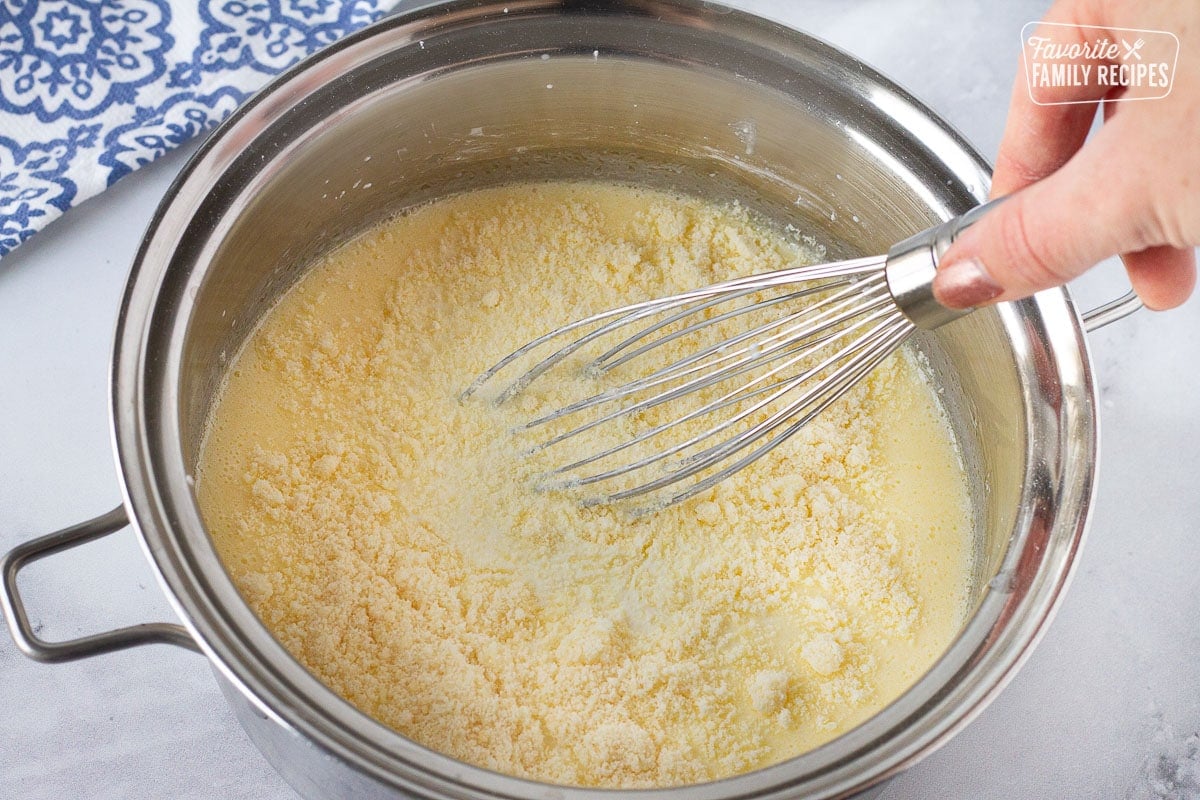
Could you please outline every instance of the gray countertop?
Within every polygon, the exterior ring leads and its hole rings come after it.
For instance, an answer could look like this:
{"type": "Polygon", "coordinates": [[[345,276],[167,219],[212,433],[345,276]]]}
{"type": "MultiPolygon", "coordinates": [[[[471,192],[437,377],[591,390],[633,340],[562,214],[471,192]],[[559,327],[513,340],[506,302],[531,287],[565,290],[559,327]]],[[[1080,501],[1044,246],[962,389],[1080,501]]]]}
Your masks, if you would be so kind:
{"type": "MultiPolygon", "coordinates": [[[[1087,545],[1058,617],[1017,677],[982,714],[949,743],[888,785],[882,798],[1049,798],[1200,799],[1200,582],[1195,525],[1200,509],[1200,301],[1194,299],[1180,310],[1163,314],[1141,313],[1090,336],[1102,406],[1100,481],[1087,545]]],[[[111,335],[128,267],[153,209],[187,156],[172,154],[69,213],[0,264],[0,549],[106,511],[120,501],[107,423],[107,376],[111,335]]],[[[295,798],[243,734],[227,708],[204,659],[174,648],[151,647],[58,666],[36,665],[0,635],[0,795],[17,798],[295,798]]],[[[1040,2],[969,3],[946,0],[870,0],[865,2],[745,0],[736,4],[824,37],[877,67],[930,104],[990,158],[995,155],[1019,53],[1019,29],[1045,10],[1040,2]]],[[[29,567],[22,583],[42,634],[53,640],[171,615],[131,531],[29,567]]],[[[1110,265],[1083,279],[1076,292],[1086,307],[1125,290],[1119,267],[1110,265]]]]}

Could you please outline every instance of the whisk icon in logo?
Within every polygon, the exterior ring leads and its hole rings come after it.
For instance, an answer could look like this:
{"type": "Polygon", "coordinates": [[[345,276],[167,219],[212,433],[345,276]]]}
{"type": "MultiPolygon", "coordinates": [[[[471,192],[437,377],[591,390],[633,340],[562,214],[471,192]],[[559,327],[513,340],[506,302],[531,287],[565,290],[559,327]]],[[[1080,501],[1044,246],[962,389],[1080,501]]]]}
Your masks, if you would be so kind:
{"type": "Polygon", "coordinates": [[[1022,54],[1030,97],[1039,106],[1106,101],[1160,99],[1169,95],[1173,83],[1180,47],[1178,38],[1173,32],[1147,29],[1113,28],[1062,23],[1030,22],[1022,28],[1022,54]]]}

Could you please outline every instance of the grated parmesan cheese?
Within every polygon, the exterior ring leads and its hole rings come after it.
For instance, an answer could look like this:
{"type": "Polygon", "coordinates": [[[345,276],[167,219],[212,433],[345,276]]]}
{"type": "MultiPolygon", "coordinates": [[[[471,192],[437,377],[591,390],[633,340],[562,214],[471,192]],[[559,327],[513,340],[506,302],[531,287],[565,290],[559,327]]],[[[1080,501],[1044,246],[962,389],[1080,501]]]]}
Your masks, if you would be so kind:
{"type": "MultiPolygon", "coordinates": [[[[757,226],[746,212],[646,190],[599,184],[539,184],[480,191],[429,205],[371,231],[316,266],[270,313],[233,364],[203,447],[196,491],[206,522],[230,574],[263,622],[307,669],[364,711],[427,747],[493,770],[556,783],[617,788],[691,784],[759,768],[803,752],[844,732],[894,699],[935,660],[960,624],[969,564],[970,518],[961,466],[937,404],[909,357],[899,354],[782,448],[693,501],[638,519],[526,488],[502,419],[456,397],[483,367],[543,331],[592,311],[813,258],[804,245],[757,226]]],[[[532,393],[515,415],[555,399],[532,393]]]]}

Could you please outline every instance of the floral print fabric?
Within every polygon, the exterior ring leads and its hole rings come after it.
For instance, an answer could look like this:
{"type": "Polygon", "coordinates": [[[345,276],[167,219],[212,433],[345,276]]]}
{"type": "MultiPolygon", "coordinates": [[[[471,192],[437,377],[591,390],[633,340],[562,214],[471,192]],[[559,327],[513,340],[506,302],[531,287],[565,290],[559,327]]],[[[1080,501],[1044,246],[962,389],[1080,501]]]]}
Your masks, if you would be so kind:
{"type": "Polygon", "coordinates": [[[117,180],[219,122],[271,76],[318,49],[380,17],[396,0],[200,0],[194,3],[165,0],[0,0],[0,257],[9,252],[75,204],[102,191],[117,180]]]}

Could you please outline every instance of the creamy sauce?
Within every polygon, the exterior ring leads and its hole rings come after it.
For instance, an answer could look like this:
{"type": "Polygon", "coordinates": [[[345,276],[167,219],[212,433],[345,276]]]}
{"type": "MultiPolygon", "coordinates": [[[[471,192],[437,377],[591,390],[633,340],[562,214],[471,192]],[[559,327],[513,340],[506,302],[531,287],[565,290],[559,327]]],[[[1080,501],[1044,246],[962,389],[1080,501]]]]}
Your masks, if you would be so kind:
{"type": "Polygon", "coordinates": [[[311,672],[364,711],[431,749],[502,772],[558,783],[610,787],[668,786],[711,780],[772,764],[828,741],[873,714],[911,685],[945,649],[961,623],[969,573],[971,517],[961,462],[937,401],[910,354],[894,355],[861,385],[768,457],[691,501],[636,520],[607,507],[582,508],[569,497],[530,491],[503,417],[480,403],[459,403],[458,393],[498,357],[563,322],[601,309],[816,258],[809,247],[757,224],[743,211],[661,193],[605,184],[537,184],[488,190],[443,200],[378,227],[317,264],[271,311],[233,364],[202,449],[197,490],[204,518],[230,574],[269,629],[311,672]]]}

